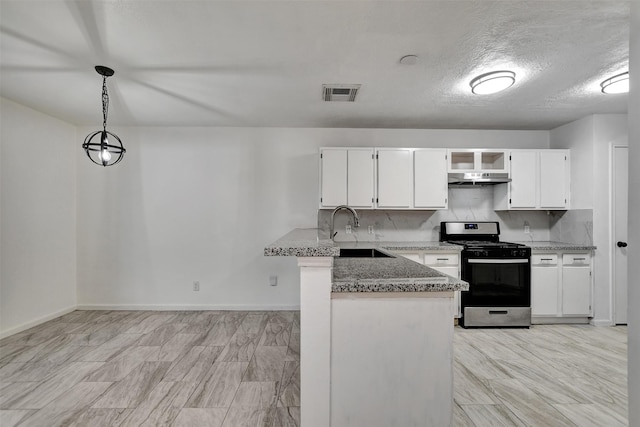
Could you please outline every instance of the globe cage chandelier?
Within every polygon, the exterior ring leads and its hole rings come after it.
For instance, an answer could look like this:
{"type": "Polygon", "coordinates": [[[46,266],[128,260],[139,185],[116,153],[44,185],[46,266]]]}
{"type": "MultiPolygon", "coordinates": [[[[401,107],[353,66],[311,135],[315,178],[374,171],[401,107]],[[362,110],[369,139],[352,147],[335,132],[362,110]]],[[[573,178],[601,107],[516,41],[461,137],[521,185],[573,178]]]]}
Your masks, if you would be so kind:
{"type": "Polygon", "coordinates": [[[103,129],[92,133],[86,137],[82,146],[90,160],[94,163],[105,167],[114,165],[121,161],[126,151],[119,137],[113,133],[106,130],[107,118],[109,99],[106,83],[106,79],[114,74],[114,70],[104,66],[95,66],[95,70],[103,77],[102,97],[103,117],[103,129]]]}

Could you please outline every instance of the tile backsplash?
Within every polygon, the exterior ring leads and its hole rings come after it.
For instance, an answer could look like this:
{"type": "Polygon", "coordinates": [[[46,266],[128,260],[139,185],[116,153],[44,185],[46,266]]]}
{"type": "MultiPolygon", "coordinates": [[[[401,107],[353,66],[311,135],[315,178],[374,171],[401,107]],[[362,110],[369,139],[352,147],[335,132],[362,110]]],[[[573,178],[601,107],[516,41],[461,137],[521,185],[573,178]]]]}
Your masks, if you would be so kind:
{"type": "Polygon", "coordinates": [[[593,245],[593,210],[589,209],[552,212],[550,220],[550,234],[551,240],[571,243],[593,245]]]}
{"type": "MultiPolygon", "coordinates": [[[[592,234],[588,230],[592,228],[592,210],[547,213],[547,211],[503,211],[497,212],[493,210],[493,186],[475,188],[453,187],[449,189],[449,209],[436,211],[369,210],[359,209],[360,228],[352,228],[352,234],[345,234],[345,226],[352,223],[351,215],[345,211],[337,213],[335,219],[336,241],[439,241],[440,221],[499,221],[501,229],[501,241],[539,241],[554,240],[581,243],[589,243],[583,239],[590,239],[592,234]],[[524,226],[529,225],[530,233],[524,234],[524,226]],[[368,233],[368,226],[373,226],[373,234],[368,233]]],[[[318,210],[318,228],[329,230],[332,210],[318,210]]]]}

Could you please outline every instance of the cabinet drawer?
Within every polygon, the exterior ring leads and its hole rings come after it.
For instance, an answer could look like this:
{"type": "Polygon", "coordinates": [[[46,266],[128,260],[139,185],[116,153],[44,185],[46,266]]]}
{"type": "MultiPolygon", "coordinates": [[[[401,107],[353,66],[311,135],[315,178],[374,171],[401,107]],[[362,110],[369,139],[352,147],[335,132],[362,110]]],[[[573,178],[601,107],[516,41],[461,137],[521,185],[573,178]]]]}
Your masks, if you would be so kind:
{"type": "Polygon", "coordinates": [[[459,254],[424,254],[424,264],[429,266],[446,265],[458,265],[459,261],[459,254]]]}
{"type": "Polygon", "coordinates": [[[531,256],[531,265],[558,265],[558,254],[536,254],[531,256]]]}
{"type": "Polygon", "coordinates": [[[590,263],[590,254],[563,254],[563,265],[584,266],[588,266],[590,263]]]}

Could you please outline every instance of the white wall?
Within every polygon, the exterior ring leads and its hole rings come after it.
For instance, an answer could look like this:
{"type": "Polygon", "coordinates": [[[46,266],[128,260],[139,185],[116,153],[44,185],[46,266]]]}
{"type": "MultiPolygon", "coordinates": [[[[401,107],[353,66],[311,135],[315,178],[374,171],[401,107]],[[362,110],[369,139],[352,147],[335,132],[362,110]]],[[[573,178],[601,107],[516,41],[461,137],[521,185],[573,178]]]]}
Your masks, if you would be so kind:
{"type": "Polygon", "coordinates": [[[75,201],[77,137],[75,127],[0,97],[0,190],[0,338],[54,317],[74,308],[76,304],[76,209],[75,201]]]}
{"type": "MultiPolygon", "coordinates": [[[[263,257],[263,247],[295,227],[317,227],[318,147],[325,146],[491,147],[549,148],[548,131],[400,130],[366,129],[196,128],[131,128],[112,129],[123,139],[127,153],[122,163],[112,168],[101,168],[81,159],[78,164],[78,302],[81,307],[113,307],[292,308],[299,306],[298,271],[294,258],[263,257]],[[279,275],[279,286],[270,288],[267,279],[274,274],[279,275]],[[193,292],[191,283],[200,280],[201,291],[193,292]]],[[[82,129],[80,135],[87,133],[92,129],[82,129]]]]}
{"type": "MultiPolygon", "coordinates": [[[[640,275],[640,190],[640,167],[629,167],[629,174],[629,276],[628,299],[630,309],[628,315],[628,376],[629,398],[629,426],[636,426],[640,425],[640,395],[640,311],[638,307],[640,303],[640,287],[637,280],[640,275]]],[[[630,58],[630,72],[631,90],[629,96],[628,120],[629,132],[629,157],[630,165],[640,165],[640,99],[640,3],[632,2],[631,13],[630,58]]]]}
{"type": "Polygon", "coordinates": [[[594,116],[588,116],[554,129],[550,131],[550,148],[563,149],[571,149],[571,209],[593,209],[593,170],[594,154],[593,149],[594,129],[594,116]]]}
{"type": "Polygon", "coordinates": [[[571,173],[572,209],[593,209],[593,243],[597,248],[594,259],[594,322],[598,324],[608,324],[612,323],[611,300],[612,287],[611,278],[611,268],[610,199],[611,180],[610,163],[611,143],[627,143],[627,115],[619,114],[608,114],[606,115],[592,115],[550,131],[550,147],[555,148],[571,148],[571,173]]]}

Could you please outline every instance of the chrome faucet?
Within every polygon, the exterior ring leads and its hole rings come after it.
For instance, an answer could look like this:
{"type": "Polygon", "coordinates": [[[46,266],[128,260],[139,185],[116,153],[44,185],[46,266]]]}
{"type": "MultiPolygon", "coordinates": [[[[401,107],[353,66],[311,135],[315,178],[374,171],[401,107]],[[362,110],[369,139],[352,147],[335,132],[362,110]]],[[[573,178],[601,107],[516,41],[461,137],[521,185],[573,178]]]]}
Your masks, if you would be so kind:
{"type": "Polygon", "coordinates": [[[359,227],[359,218],[357,212],[352,208],[346,205],[340,205],[334,209],[331,215],[330,228],[330,238],[332,241],[337,233],[338,232],[334,232],[334,219],[337,212],[341,210],[347,210],[351,212],[353,216],[354,220],[354,227],[359,227]]]}

